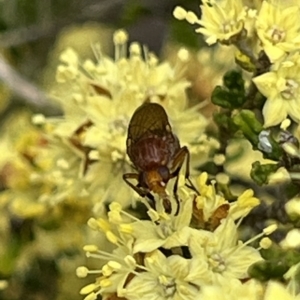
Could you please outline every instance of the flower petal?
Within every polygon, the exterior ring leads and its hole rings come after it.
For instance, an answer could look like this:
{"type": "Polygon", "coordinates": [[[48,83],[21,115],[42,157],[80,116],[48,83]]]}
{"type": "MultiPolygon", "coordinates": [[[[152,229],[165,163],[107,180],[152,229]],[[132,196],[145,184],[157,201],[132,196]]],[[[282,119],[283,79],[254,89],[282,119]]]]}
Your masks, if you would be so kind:
{"type": "Polygon", "coordinates": [[[252,79],[259,91],[266,97],[267,97],[271,96],[272,92],[272,88],[274,90],[276,82],[277,82],[277,74],[274,72],[270,72],[263,74],[252,79]]]}
{"type": "Polygon", "coordinates": [[[287,112],[284,104],[285,104],[283,100],[278,97],[278,98],[272,100],[268,99],[265,104],[263,108],[264,124],[265,127],[268,127],[277,125],[283,121],[287,116],[287,112]]]}

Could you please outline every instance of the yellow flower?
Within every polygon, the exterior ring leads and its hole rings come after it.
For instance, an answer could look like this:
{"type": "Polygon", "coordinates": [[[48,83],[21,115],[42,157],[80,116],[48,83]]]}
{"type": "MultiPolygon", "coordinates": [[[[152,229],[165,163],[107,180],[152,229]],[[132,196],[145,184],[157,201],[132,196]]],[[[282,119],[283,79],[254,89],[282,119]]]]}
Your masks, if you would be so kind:
{"type": "Polygon", "coordinates": [[[90,270],[84,266],[77,268],[77,276],[82,278],[87,276],[90,274],[98,275],[94,283],[86,286],[80,290],[80,294],[87,295],[85,299],[90,299],[89,297],[96,297],[91,299],[96,299],[98,294],[104,295],[118,292],[119,293],[123,287],[130,273],[135,274],[135,270],[137,267],[136,259],[138,259],[138,255],[133,256],[133,248],[132,248],[134,240],[130,234],[130,225],[125,222],[126,216],[133,217],[123,211],[120,211],[121,207],[118,203],[112,203],[110,207],[109,219],[107,220],[101,218],[97,219],[91,218],[88,222],[89,227],[96,232],[100,231],[109,243],[116,247],[112,250],[111,246],[102,240],[100,249],[95,245],[86,245],[84,248],[87,257],[98,259],[101,266],[99,269],[90,270]]]}
{"type": "Polygon", "coordinates": [[[208,300],[212,299],[225,300],[261,300],[262,289],[262,285],[258,282],[252,279],[244,283],[239,282],[241,281],[235,280],[228,280],[221,285],[222,286],[214,285],[204,286],[202,290],[201,296],[201,300],[208,300]]]}
{"type": "Polygon", "coordinates": [[[209,1],[205,0],[207,1],[203,1],[203,5],[200,6],[202,14],[202,18],[200,20],[192,11],[186,11],[181,7],[176,7],[173,13],[176,19],[188,21],[191,24],[198,24],[202,27],[195,31],[203,34],[206,38],[206,43],[209,45],[215,44],[218,41],[226,43],[230,42],[230,39],[235,36],[242,32],[247,14],[245,13],[245,9],[241,0],[231,0],[209,1]]]}
{"type": "MultiPolygon", "coordinates": [[[[122,291],[121,296],[123,296],[129,300],[134,300],[147,299],[152,300],[177,299],[194,300],[199,296],[200,286],[191,282],[190,278],[190,271],[193,267],[193,263],[191,261],[177,255],[166,257],[158,250],[156,250],[146,256],[145,261],[145,267],[142,268],[147,271],[138,273],[136,275],[122,291]]],[[[206,270],[204,265],[202,265],[202,269],[198,270],[204,275],[206,270]]]]}
{"type": "Polygon", "coordinates": [[[253,190],[249,189],[245,191],[238,197],[237,201],[231,203],[229,214],[234,220],[244,217],[255,207],[260,204],[260,202],[258,198],[254,197],[254,195],[253,190]]]}
{"type": "Polygon", "coordinates": [[[181,246],[186,245],[192,228],[189,228],[192,212],[192,201],[191,197],[182,203],[181,203],[178,215],[177,216],[162,214],[153,214],[158,217],[154,219],[153,216],[151,221],[144,220],[135,222],[131,225],[133,229],[133,235],[135,239],[134,248],[134,253],[139,252],[149,252],[161,247],[168,249],[181,246]]]}
{"type": "Polygon", "coordinates": [[[265,127],[274,126],[280,124],[289,115],[295,122],[299,123],[300,119],[300,56],[299,51],[288,56],[285,60],[278,64],[275,64],[270,72],[266,73],[254,78],[253,81],[259,90],[267,99],[264,105],[263,109],[264,123],[265,127]]]}
{"type": "Polygon", "coordinates": [[[7,288],[8,286],[8,281],[6,280],[0,280],[0,290],[3,290],[7,288]]]}
{"type": "Polygon", "coordinates": [[[299,22],[300,10],[299,6],[293,6],[287,5],[286,1],[271,0],[269,1],[263,1],[261,8],[259,12],[255,26],[257,31],[258,36],[263,45],[263,48],[271,61],[273,62],[281,58],[286,54],[294,50],[299,49],[300,43],[300,24],[299,22]]]}
{"type": "Polygon", "coordinates": [[[223,284],[227,279],[244,279],[248,277],[247,271],[250,265],[261,260],[262,259],[258,250],[248,245],[249,243],[265,234],[263,233],[244,243],[238,240],[238,227],[231,218],[221,220],[221,224],[214,232],[210,232],[202,230],[194,230],[191,235],[188,246],[192,256],[195,261],[199,260],[203,260],[207,262],[209,266],[209,270],[212,282],[213,283],[223,284]]]}
{"type": "Polygon", "coordinates": [[[285,204],[285,209],[288,215],[293,215],[298,218],[300,217],[300,198],[296,196],[290,200],[285,204]]]}
{"type": "MultiPolygon", "coordinates": [[[[102,54],[99,44],[94,46],[95,62],[89,59],[83,62],[73,50],[69,49],[62,53],[61,58],[62,63],[57,70],[57,80],[60,84],[56,91],[55,96],[62,106],[64,111],[64,117],[47,120],[54,127],[50,135],[50,139],[56,142],[57,147],[61,140],[61,158],[56,155],[55,160],[62,163],[60,170],[62,182],[72,182],[73,189],[79,194],[77,187],[82,189],[89,197],[92,203],[104,202],[113,199],[120,202],[127,203],[133,200],[133,191],[122,182],[122,174],[132,171],[130,163],[126,153],[126,142],[128,125],[133,112],[145,101],[156,102],[164,106],[169,118],[173,131],[178,137],[182,145],[187,145],[192,153],[206,158],[210,146],[203,134],[204,129],[208,122],[199,112],[200,105],[189,108],[187,96],[185,90],[190,84],[184,77],[186,62],[189,58],[189,52],[184,49],[179,50],[176,62],[174,66],[167,62],[159,62],[158,58],[137,43],[131,43],[127,54],[127,45],[128,37],[125,31],[121,30],[116,32],[114,36],[115,50],[115,60],[102,54]],[[66,146],[70,148],[70,154],[66,156],[66,146]]],[[[65,187],[65,184],[59,186],[65,187]]]]}
{"type": "Polygon", "coordinates": [[[295,249],[299,248],[300,244],[300,230],[296,228],[294,228],[290,230],[289,231],[286,235],[284,239],[280,242],[280,246],[284,249],[295,249]]]}
{"type": "MultiPolygon", "coordinates": [[[[81,294],[87,295],[85,299],[96,299],[97,295],[105,296],[124,297],[129,300],[144,299],[188,299],[197,299],[201,296],[202,288],[208,285],[226,286],[230,280],[230,287],[241,288],[236,286],[239,280],[248,278],[247,271],[250,265],[262,259],[258,250],[248,245],[255,240],[273,232],[277,227],[272,225],[264,229],[262,233],[243,243],[238,240],[238,226],[231,217],[224,218],[214,232],[193,228],[191,221],[192,205],[196,193],[181,184],[178,190],[180,201],[178,212],[166,214],[159,205],[160,199],[156,199],[157,210],[151,209],[148,202],[144,201],[148,209],[147,213],[148,219],[140,219],[125,211],[119,203],[114,202],[109,205],[109,211],[106,218],[95,219],[91,218],[88,222],[89,227],[96,231],[100,231],[115,248],[111,253],[101,250],[95,245],[88,245],[84,247],[88,257],[92,257],[107,262],[99,269],[91,270],[84,266],[78,267],[77,272],[78,277],[85,277],[90,274],[98,275],[94,283],[87,285],[81,290],[81,294]]],[[[201,184],[201,191],[205,196],[209,196],[216,192],[205,185],[207,175],[204,173],[199,180],[201,184]]],[[[253,193],[248,190],[240,196],[238,201],[245,202],[253,202],[253,193]]]]}
{"type": "Polygon", "coordinates": [[[208,176],[206,172],[203,172],[198,179],[198,186],[200,195],[196,197],[195,201],[195,205],[193,210],[193,214],[198,226],[201,228],[209,228],[213,230],[218,227],[222,219],[224,219],[229,216],[235,220],[239,219],[246,216],[252,209],[260,203],[258,199],[253,196],[253,191],[249,189],[245,191],[238,197],[236,201],[230,203],[220,194],[216,190],[214,184],[208,184],[206,183],[208,176]]]}
{"type": "Polygon", "coordinates": [[[300,298],[300,294],[296,295],[292,295],[287,289],[284,285],[278,282],[270,281],[267,286],[265,294],[263,300],[283,299],[284,300],[299,300],[300,298]]]}

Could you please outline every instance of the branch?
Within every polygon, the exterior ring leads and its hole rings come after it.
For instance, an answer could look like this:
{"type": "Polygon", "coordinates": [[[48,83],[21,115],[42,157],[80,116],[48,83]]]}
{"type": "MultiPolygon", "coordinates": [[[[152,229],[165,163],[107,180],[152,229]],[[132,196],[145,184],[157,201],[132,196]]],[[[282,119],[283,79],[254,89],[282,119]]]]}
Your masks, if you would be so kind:
{"type": "Polygon", "coordinates": [[[38,109],[52,113],[57,113],[58,111],[57,107],[52,104],[46,96],[44,92],[35,85],[23,77],[4,60],[3,56],[0,55],[0,80],[2,81],[10,88],[14,95],[25,100],[25,103],[38,109]]]}

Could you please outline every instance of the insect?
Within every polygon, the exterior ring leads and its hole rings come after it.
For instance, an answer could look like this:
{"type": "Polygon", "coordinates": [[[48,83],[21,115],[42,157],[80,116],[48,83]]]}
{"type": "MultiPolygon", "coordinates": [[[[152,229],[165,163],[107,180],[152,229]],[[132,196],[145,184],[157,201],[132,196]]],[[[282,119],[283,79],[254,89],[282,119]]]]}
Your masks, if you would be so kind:
{"type": "Polygon", "coordinates": [[[151,192],[157,193],[163,201],[163,205],[166,212],[170,213],[172,208],[169,198],[166,192],[166,188],[168,181],[172,178],[176,177],[175,183],[173,189],[174,196],[178,206],[177,211],[179,207],[179,202],[177,194],[177,189],[179,177],[179,173],[184,162],[186,160],[185,176],[189,183],[191,189],[193,186],[189,178],[189,165],[190,155],[187,146],[180,147],[179,139],[173,133],[169,123],[167,114],[162,106],[156,103],[145,103],[136,109],[129,123],[127,140],[126,144],[127,148],[127,153],[130,159],[138,173],[127,173],[123,175],[124,181],[142,197],[147,197],[154,201],[154,198],[151,192]],[[137,184],[133,185],[132,180],[136,180],[137,184]]]}

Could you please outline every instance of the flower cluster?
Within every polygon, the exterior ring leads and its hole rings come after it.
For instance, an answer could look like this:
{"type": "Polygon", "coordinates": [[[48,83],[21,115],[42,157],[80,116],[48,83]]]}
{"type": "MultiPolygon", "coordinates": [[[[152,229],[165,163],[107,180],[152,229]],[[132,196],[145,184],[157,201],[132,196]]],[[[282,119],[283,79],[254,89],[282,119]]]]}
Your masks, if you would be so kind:
{"type": "Polygon", "coordinates": [[[88,60],[81,62],[79,57],[74,50],[68,49],[62,53],[60,57],[61,63],[58,67],[56,77],[58,83],[54,96],[63,108],[64,114],[62,118],[50,118],[46,119],[41,116],[36,116],[34,120],[36,124],[40,124],[48,127],[47,139],[49,144],[49,151],[44,153],[46,158],[53,162],[48,174],[55,174],[56,182],[56,192],[51,201],[58,202],[72,195],[79,197],[88,197],[93,204],[114,200],[128,204],[133,200],[131,192],[122,182],[122,174],[131,171],[130,163],[126,154],[126,141],[128,125],[133,112],[144,102],[155,102],[161,104],[167,112],[173,130],[180,138],[180,143],[189,147],[192,157],[193,166],[198,166],[207,160],[211,148],[219,146],[214,139],[208,139],[204,132],[208,120],[199,112],[201,105],[189,107],[185,90],[190,84],[184,77],[185,65],[189,57],[188,51],[184,49],[179,50],[176,63],[173,67],[167,62],[160,63],[155,55],[136,43],[129,44],[129,53],[127,57],[127,33],[121,29],[114,34],[115,52],[115,60],[103,55],[99,45],[94,46],[96,61],[88,60]]]}
{"type": "Polygon", "coordinates": [[[270,71],[252,79],[259,90],[267,99],[263,108],[263,113],[265,120],[265,125],[266,127],[277,125],[283,121],[289,116],[296,122],[299,123],[300,119],[300,78],[299,74],[300,66],[300,52],[295,52],[287,56],[283,61],[273,64],[270,71]]]}
{"type": "MultiPolygon", "coordinates": [[[[244,284],[249,278],[247,271],[252,264],[263,260],[258,250],[249,244],[255,240],[271,233],[276,229],[276,225],[272,225],[264,229],[262,233],[252,239],[245,242],[240,241],[238,237],[238,224],[233,221],[245,217],[252,208],[259,204],[259,200],[253,196],[252,190],[245,191],[235,202],[229,203],[222,195],[217,193],[213,184],[206,184],[207,174],[203,172],[198,181],[199,189],[201,196],[183,185],[179,187],[178,195],[180,199],[179,209],[169,214],[165,213],[160,199],[156,198],[155,209],[146,202],[148,219],[139,219],[122,209],[121,205],[115,202],[111,203],[106,217],[96,218],[91,218],[88,223],[91,229],[101,232],[116,248],[110,253],[106,252],[101,246],[93,245],[88,245],[84,247],[87,257],[96,258],[103,262],[100,270],[90,270],[84,266],[77,268],[78,277],[85,277],[89,274],[99,274],[94,283],[87,285],[81,290],[81,294],[87,294],[86,300],[96,299],[99,294],[105,299],[168,299],[195,299],[200,296],[209,299],[210,295],[215,293],[221,295],[225,291],[238,300],[237,292],[246,294],[245,290],[254,296],[260,289],[252,290],[256,283],[251,280],[244,284]]],[[[271,244],[269,238],[262,238],[261,247],[271,244]]]]}
{"type": "Polygon", "coordinates": [[[185,20],[192,24],[201,25],[196,31],[204,35],[208,45],[218,43],[229,45],[235,45],[237,49],[236,58],[241,66],[248,71],[254,69],[261,70],[255,73],[253,80],[259,91],[267,98],[263,108],[264,126],[268,127],[280,124],[287,116],[291,117],[295,122],[299,123],[299,112],[300,102],[299,90],[300,82],[298,74],[299,64],[300,32],[300,25],[297,21],[300,16],[300,8],[299,3],[292,1],[288,2],[277,0],[254,1],[250,5],[245,1],[241,0],[235,1],[206,1],[200,7],[202,15],[200,20],[192,11],[187,11],[180,7],[175,7],[174,16],[180,20],[185,20]],[[240,57],[241,52],[244,56],[240,57]]]}

